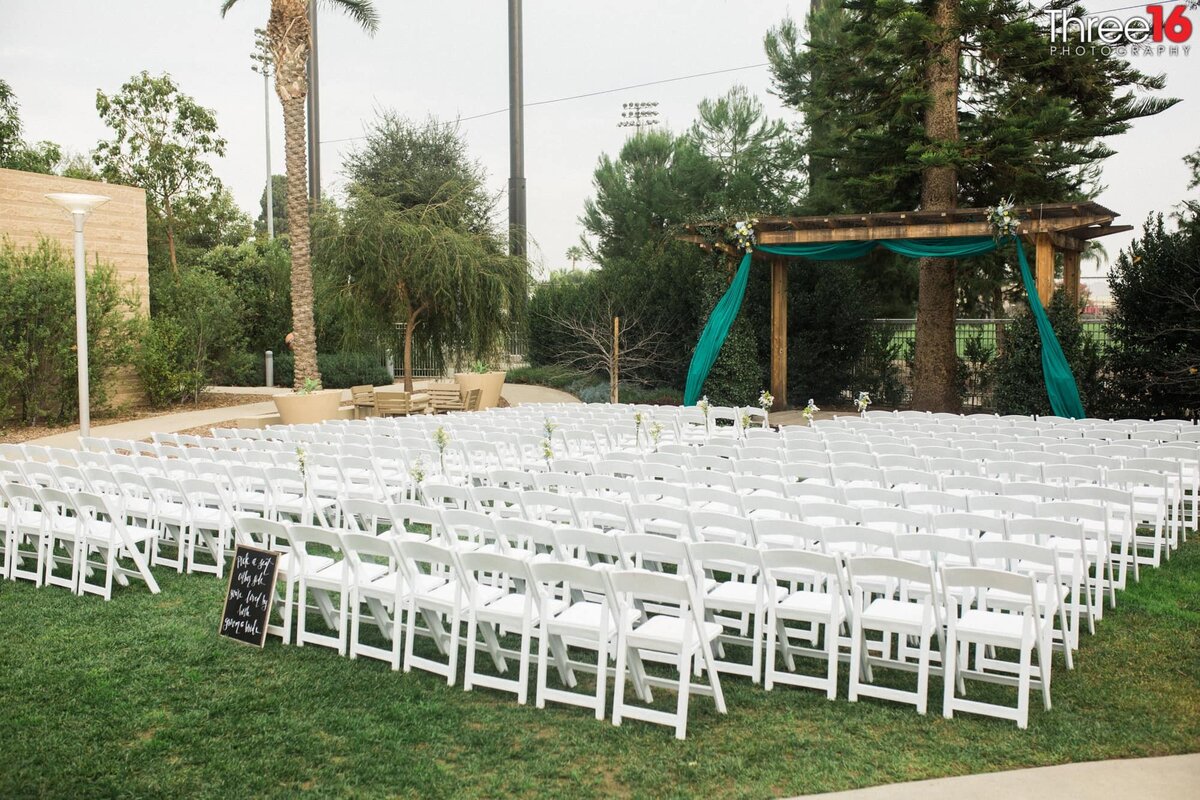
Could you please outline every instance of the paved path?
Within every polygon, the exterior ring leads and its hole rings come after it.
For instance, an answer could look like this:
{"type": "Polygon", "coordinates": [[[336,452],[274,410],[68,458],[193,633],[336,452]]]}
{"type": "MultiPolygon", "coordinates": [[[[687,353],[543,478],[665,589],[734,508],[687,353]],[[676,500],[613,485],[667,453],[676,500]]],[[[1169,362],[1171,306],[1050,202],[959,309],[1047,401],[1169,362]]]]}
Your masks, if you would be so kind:
{"type": "MultiPolygon", "coordinates": [[[[276,407],[271,401],[167,414],[108,425],[91,426],[91,436],[135,440],[147,438],[154,433],[171,433],[206,425],[213,425],[238,418],[274,412],[276,407]]],[[[77,428],[68,431],[28,441],[27,444],[77,449],[79,432],[77,428]]]]}
{"type": "Polygon", "coordinates": [[[506,383],[502,390],[502,397],[511,405],[518,405],[542,403],[579,403],[578,398],[566,392],[547,387],[532,385],[506,383]]]}
{"type": "Polygon", "coordinates": [[[847,800],[972,800],[976,798],[1012,800],[1063,800],[1111,798],[1126,800],[1194,800],[1200,796],[1200,754],[1166,757],[1088,762],[887,785],[843,792],[805,796],[811,798],[847,800]]]}

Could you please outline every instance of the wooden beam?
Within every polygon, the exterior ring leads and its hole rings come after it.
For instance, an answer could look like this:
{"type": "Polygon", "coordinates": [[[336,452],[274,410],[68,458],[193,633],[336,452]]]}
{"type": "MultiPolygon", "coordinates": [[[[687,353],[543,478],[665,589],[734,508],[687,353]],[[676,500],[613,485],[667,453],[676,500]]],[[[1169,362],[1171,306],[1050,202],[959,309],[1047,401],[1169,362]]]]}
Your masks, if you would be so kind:
{"type": "Polygon", "coordinates": [[[1134,230],[1134,225],[1105,225],[1071,232],[1070,237],[1081,240],[1090,240],[1104,236],[1127,232],[1134,230]]]}
{"type": "Polygon", "coordinates": [[[1064,270],[1063,287],[1072,303],[1078,306],[1079,298],[1080,274],[1080,259],[1081,253],[1077,250],[1065,250],[1063,254],[1064,258],[1064,270]]]}
{"type": "Polygon", "coordinates": [[[1054,290],[1054,256],[1055,250],[1049,232],[1037,233],[1036,240],[1036,257],[1035,280],[1037,291],[1043,305],[1048,305],[1054,290]]]}
{"type": "MultiPolygon", "coordinates": [[[[877,224],[854,227],[837,227],[768,231],[762,231],[757,234],[759,242],[765,245],[820,242],[859,241],[878,239],[899,239],[984,236],[992,235],[992,227],[987,221],[973,222],[948,221],[935,223],[877,224]]],[[[1019,235],[1029,235],[1082,229],[1113,219],[1107,216],[1031,219],[1022,221],[1018,230],[1019,235]]]]}
{"type": "Polygon", "coordinates": [[[1083,242],[1070,235],[1053,232],[1049,234],[1054,247],[1063,252],[1080,252],[1085,246],[1083,242]]]}
{"type": "Polygon", "coordinates": [[[781,410],[786,406],[787,386],[787,260],[782,257],[775,257],[771,263],[771,334],[770,379],[771,393],[774,397],[773,410],[781,410]]]}

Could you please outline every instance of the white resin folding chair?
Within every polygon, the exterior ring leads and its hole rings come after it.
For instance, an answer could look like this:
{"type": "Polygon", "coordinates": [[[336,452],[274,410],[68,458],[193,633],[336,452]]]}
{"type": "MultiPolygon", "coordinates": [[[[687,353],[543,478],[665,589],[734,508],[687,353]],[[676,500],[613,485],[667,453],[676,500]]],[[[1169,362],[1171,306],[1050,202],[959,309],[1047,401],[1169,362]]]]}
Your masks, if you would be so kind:
{"type": "MultiPolygon", "coordinates": [[[[279,636],[284,644],[290,644],[292,637],[292,623],[294,616],[297,573],[294,567],[288,530],[289,526],[277,521],[253,516],[237,516],[234,520],[236,542],[240,544],[278,553],[274,606],[281,622],[277,624],[268,619],[267,634],[279,636]]],[[[332,564],[332,559],[324,556],[309,556],[310,563],[319,559],[332,564]]]]}
{"type": "Polygon", "coordinates": [[[941,570],[947,613],[947,628],[944,679],[943,716],[951,719],[956,710],[1014,720],[1022,730],[1028,726],[1029,691],[1034,684],[1040,688],[1045,709],[1051,709],[1050,686],[1051,676],[1050,633],[1039,607],[1039,594],[1033,577],[1003,571],[973,567],[949,567],[941,570]],[[959,697],[955,690],[965,694],[965,678],[1017,686],[1017,706],[1013,708],[959,697]],[[1005,649],[1017,650],[1016,678],[1011,673],[1013,665],[999,661],[998,655],[978,654],[973,663],[966,658],[971,645],[998,653],[1005,649]],[[991,589],[1005,592],[1007,602],[999,609],[988,601],[991,589]],[[1036,649],[1038,662],[1035,668],[1031,660],[1036,649]],[[1021,600],[1014,605],[1009,599],[1017,595],[1021,600]]]}
{"type": "Polygon", "coordinates": [[[753,520],[743,515],[719,511],[693,510],[691,514],[691,523],[692,533],[697,542],[721,542],[753,546],[755,542],[753,520]]]}
{"type": "Polygon", "coordinates": [[[942,636],[941,603],[936,594],[936,583],[932,567],[892,558],[873,556],[860,556],[847,559],[847,573],[853,601],[849,698],[853,703],[861,695],[915,705],[919,714],[926,713],[934,637],[942,636]],[[917,672],[917,687],[914,692],[874,684],[873,670],[878,667],[917,672]],[[893,635],[903,642],[907,636],[917,638],[916,659],[911,658],[912,647],[900,646],[893,658],[891,643],[893,635]],[[868,631],[881,634],[882,642],[868,642],[868,631]]]}
{"type": "Polygon", "coordinates": [[[704,609],[697,596],[696,588],[689,578],[640,570],[616,570],[608,574],[619,608],[616,681],[613,705],[613,724],[620,726],[626,717],[674,727],[677,740],[686,738],[689,700],[692,693],[713,697],[718,713],[726,714],[726,707],[711,649],[712,642],[722,633],[721,625],[703,619],[704,609]],[[630,662],[653,653],[660,660],[673,661],[678,672],[678,681],[645,675],[647,689],[654,686],[673,689],[678,693],[674,714],[646,707],[627,704],[625,697],[625,681],[630,662]],[[674,613],[661,613],[650,616],[634,613],[640,600],[646,609],[653,603],[674,607],[674,613]],[[707,679],[705,684],[692,683],[691,674],[698,665],[707,679]]]}
{"type": "Polygon", "coordinates": [[[1120,590],[1125,590],[1128,571],[1132,567],[1135,581],[1140,581],[1140,569],[1138,560],[1134,556],[1134,496],[1132,492],[1108,486],[1083,484],[1068,487],[1068,497],[1070,501],[1094,504],[1103,509],[1107,519],[1102,525],[1084,520],[1085,527],[1102,528],[1107,531],[1112,548],[1109,557],[1115,573],[1113,586],[1120,590]]]}
{"type": "Polygon", "coordinates": [[[206,480],[197,478],[180,481],[180,488],[187,503],[188,522],[187,551],[187,571],[209,573],[221,577],[224,573],[226,550],[233,537],[233,513],[223,492],[218,485],[206,480]],[[207,555],[209,561],[198,559],[198,554],[207,555]]]}
{"type": "Polygon", "coordinates": [[[41,507],[41,499],[34,488],[23,484],[0,482],[0,497],[6,501],[5,542],[6,567],[4,576],[14,580],[29,580],[37,586],[42,585],[46,569],[47,521],[41,507]]]}
{"type": "Polygon", "coordinates": [[[78,493],[73,498],[81,529],[79,534],[81,551],[78,587],[79,594],[89,593],[101,595],[107,600],[111,599],[113,581],[125,587],[132,576],[143,580],[153,594],[158,594],[160,589],[149,568],[149,562],[157,532],[147,528],[126,524],[124,516],[105,496],[91,493],[78,493]],[[104,584],[93,583],[88,579],[97,572],[104,572],[104,584]],[[132,567],[122,564],[127,560],[132,563],[132,567]],[[99,558],[93,559],[93,553],[99,558]]]}
{"type": "Polygon", "coordinates": [[[643,503],[630,504],[629,509],[630,516],[637,531],[682,540],[690,540],[694,538],[689,510],[685,507],[655,503],[643,503]]]}
{"type": "Polygon", "coordinates": [[[522,502],[529,518],[548,522],[552,524],[578,527],[578,521],[569,495],[542,490],[527,490],[522,492],[522,502]]]}
{"type": "Polygon", "coordinates": [[[769,691],[777,683],[824,690],[829,699],[835,699],[842,640],[841,631],[847,619],[847,597],[841,559],[826,554],[793,550],[763,550],[760,555],[764,568],[764,582],[768,588],[766,594],[766,660],[764,686],[769,691]],[[796,656],[823,660],[826,674],[821,678],[796,671],[796,656]],[[777,655],[783,655],[786,671],[777,667],[777,655]],[[788,623],[803,623],[807,628],[789,627],[788,623]]]}
{"type": "Polygon", "coordinates": [[[38,490],[39,499],[44,526],[45,559],[44,564],[44,585],[64,587],[77,594],[82,548],[81,527],[79,517],[70,493],[50,487],[45,487],[38,490]],[[59,575],[58,567],[66,567],[66,576],[59,575]]]}
{"type": "Polygon", "coordinates": [[[349,565],[340,533],[336,531],[295,524],[287,530],[291,546],[291,568],[295,573],[297,612],[296,645],[302,647],[307,643],[334,648],[341,655],[345,655],[348,638],[349,598],[349,565]],[[315,608],[332,634],[313,632],[307,628],[308,597],[311,593],[315,608]],[[338,598],[336,610],[331,597],[334,593],[338,598]]]}
{"type": "Polygon", "coordinates": [[[466,597],[466,646],[464,680],[464,691],[470,691],[476,685],[516,694],[519,705],[526,704],[530,661],[531,639],[540,621],[540,610],[554,611],[557,606],[552,598],[547,598],[541,606],[535,607],[533,593],[529,587],[529,575],[523,560],[499,554],[476,551],[456,553],[459,566],[458,576],[466,597]],[[496,668],[502,675],[508,672],[507,658],[515,658],[518,663],[517,675],[512,679],[480,673],[476,665],[476,651],[480,635],[496,668]],[[500,638],[504,629],[517,632],[520,638],[519,650],[514,652],[501,647],[500,638]]]}
{"type": "MultiPolygon", "coordinates": [[[[537,662],[535,701],[537,708],[544,708],[547,701],[567,704],[591,709],[598,720],[605,719],[610,656],[615,654],[618,631],[618,610],[611,588],[603,573],[604,568],[537,560],[528,564],[531,588],[540,622],[537,662]],[[595,691],[591,694],[570,690],[579,686],[574,671],[594,673],[596,677],[595,691]],[[569,658],[568,643],[571,648],[590,650],[596,653],[595,665],[569,658]],[[548,674],[552,657],[565,689],[548,686],[548,674]]],[[[646,692],[643,681],[644,669],[636,654],[629,664],[638,695],[644,698],[646,692]]],[[[640,618],[640,611],[633,609],[630,613],[640,618]]]]}
{"type": "Polygon", "coordinates": [[[629,503],[621,500],[587,496],[570,497],[578,527],[593,528],[604,531],[633,532],[635,527],[629,513],[629,503]]]}
{"type": "MultiPolygon", "coordinates": [[[[414,667],[445,677],[448,685],[454,685],[457,675],[461,621],[466,611],[466,598],[458,577],[460,573],[453,549],[432,543],[412,540],[400,540],[395,544],[401,556],[400,567],[404,574],[407,629],[405,634],[403,668],[406,673],[414,667]],[[414,642],[417,634],[430,637],[445,662],[414,654],[414,642]],[[423,628],[417,628],[418,616],[425,623],[423,628]]],[[[497,597],[502,590],[488,586],[487,596],[497,597]]]]}
{"type": "MultiPolygon", "coordinates": [[[[1028,575],[1034,578],[1038,595],[1039,609],[1048,627],[1052,646],[1063,652],[1067,669],[1074,669],[1073,652],[1078,646],[1079,607],[1076,603],[1068,607],[1067,598],[1080,595],[1079,575],[1065,577],[1059,572],[1060,554],[1052,548],[1020,542],[989,541],[975,543],[976,566],[1028,575]],[[1056,619],[1059,627],[1054,627],[1056,619]]],[[[1024,607],[1024,599],[1019,595],[1009,595],[1001,590],[993,590],[990,599],[993,604],[1015,606],[1019,610],[1024,607]]]]}
{"type": "Polygon", "coordinates": [[[350,628],[348,638],[349,657],[355,660],[359,655],[388,662],[393,670],[399,670],[401,665],[403,622],[403,587],[401,575],[396,565],[399,556],[391,537],[380,537],[362,533],[346,532],[342,536],[348,570],[348,599],[350,628]],[[361,633],[364,604],[369,611],[368,620],[374,623],[386,646],[363,643],[361,633]]]}
{"type": "Polygon", "coordinates": [[[1057,568],[1061,578],[1078,590],[1064,600],[1073,616],[1081,613],[1086,617],[1089,633],[1095,634],[1095,622],[1098,616],[1094,600],[1100,599],[1099,582],[1103,574],[1099,567],[1101,555],[1094,544],[1096,538],[1085,530],[1082,523],[1065,520],[1021,517],[1007,520],[1009,540],[1034,544],[1053,549],[1059,556],[1057,568]]]}
{"type": "Polygon", "coordinates": [[[763,568],[759,550],[753,547],[720,541],[701,541],[688,546],[693,574],[704,577],[704,589],[700,598],[704,606],[705,619],[722,624],[722,633],[715,642],[716,651],[714,661],[717,671],[749,677],[754,684],[759,683],[762,672],[762,643],[768,594],[777,595],[781,590],[763,581],[763,568]],[[750,665],[727,659],[725,649],[729,646],[749,647],[750,651],[750,665]]]}

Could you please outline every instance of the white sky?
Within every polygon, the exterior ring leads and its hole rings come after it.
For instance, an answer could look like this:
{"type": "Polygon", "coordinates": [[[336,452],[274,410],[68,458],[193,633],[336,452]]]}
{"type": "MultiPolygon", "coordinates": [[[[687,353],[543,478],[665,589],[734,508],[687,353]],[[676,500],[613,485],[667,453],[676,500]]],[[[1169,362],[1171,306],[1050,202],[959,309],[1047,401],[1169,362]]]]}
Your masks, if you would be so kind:
{"type": "MultiPolygon", "coordinates": [[[[241,206],[256,217],[264,178],[262,78],[249,70],[253,28],[265,25],[269,0],[243,0],[222,20],[217,0],[0,0],[0,76],[8,80],[19,98],[27,139],[51,139],[74,151],[86,151],[107,134],[94,109],[95,90],[113,91],[138,70],[171,73],[185,91],[215,111],[229,150],[214,166],[241,206]]],[[[381,21],[379,33],[371,39],[337,11],[324,11],[320,29],[323,185],[335,193],[342,180],[339,163],[354,141],[332,141],[358,136],[380,107],[411,116],[466,117],[507,108],[507,0],[377,0],[381,21]]],[[[526,103],[765,62],[762,40],[766,30],[789,14],[799,18],[807,11],[807,0],[524,0],[526,103]]],[[[662,121],[676,130],[690,125],[697,103],[740,82],[762,98],[771,113],[796,121],[769,93],[769,70],[759,67],[526,109],[526,164],[529,230],[539,248],[532,253],[549,270],[565,266],[564,251],[578,240],[583,200],[591,194],[591,174],[601,152],[616,153],[627,132],[617,127],[623,101],[658,101],[662,121]]],[[[1196,34],[1190,56],[1134,59],[1143,70],[1168,73],[1168,93],[1185,101],[1163,115],[1138,122],[1130,133],[1108,142],[1118,153],[1106,163],[1100,202],[1122,213],[1119,221],[1139,225],[1151,210],[1168,211],[1187,194],[1182,157],[1200,145],[1200,34],[1196,34]]],[[[504,190],[508,175],[507,113],[462,122],[471,153],[486,166],[493,189],[504,190]]],[[[272,92],[273,171],[283,173],[281,112],[272,92]]],[[[1093,12],[1122,6],[1121,0],[1088,0],[1093,12]]],[[[1130,235],[1105,239],[1113,258],[1130,235]]],[[[1085,265],[1085,276],[1098,274],[1093,266],[1085,265]]],[[[502,199],[499,219],[508,219],[502,199]]],[[[1189,12],[1199,29],[1200,13],[1189,12]]]]}

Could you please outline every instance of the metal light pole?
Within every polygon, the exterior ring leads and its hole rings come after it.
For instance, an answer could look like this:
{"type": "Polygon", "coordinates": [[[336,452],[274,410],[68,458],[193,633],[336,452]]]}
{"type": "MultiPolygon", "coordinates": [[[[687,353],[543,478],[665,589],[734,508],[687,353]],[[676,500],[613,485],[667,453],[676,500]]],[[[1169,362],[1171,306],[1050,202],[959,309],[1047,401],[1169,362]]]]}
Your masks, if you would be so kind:
{"type": "Polygon", "coordinates": [[[309,186],[310,203],[317,204],[321,196],[320,155],[319,69],[318,46],[318,2],[311,0],[308,14],[311,31],[311,47],[308,62],[308,84],[307,107],[308,112],[309,186]]]}
{"type": "Polygon", "coordinates": [[[74,225],[74,250],[76,322],[80,436],[90,436],[90,398],[88,368],[87,307],[84,237],[84,222],[92,211],[110,200],[108,196],[69,193],[52,193],[44,196],[65,210],[72,218],[74,225]]]}
{"type": "Polygon", "coordinates": [[[264,79],[265,138],[266,166],[266,185],[265,189],[266,205],[264,213],[269,240],[274,238],[273,182],[271,160],[270,119],[270,80],[273,64],[265,31],[261,29],[255,29],[256,47],[251,56],[253,62],[251,70],[261,73],[264,79]]]}
{"type": "Polygon", "coordinates": [[[652,126],[658,123],[659,112],[652,110],[658,106],[658,102],[628,102],[622,104],[622,121],[618,123],[618,127],[633,127],[639,131],[643,128],[652,126]]]}
{"type": "Polygon", "coordinates": [[[510,174],[508,190],[510,253],[515,256],[524,256],[526,252],[527,233],[526,200],[526,181],[524,171],[522,17],[522,0],[508,0],[509,65],[509,85],[510,97],[509,112],[510,134],[510,174]]]}

